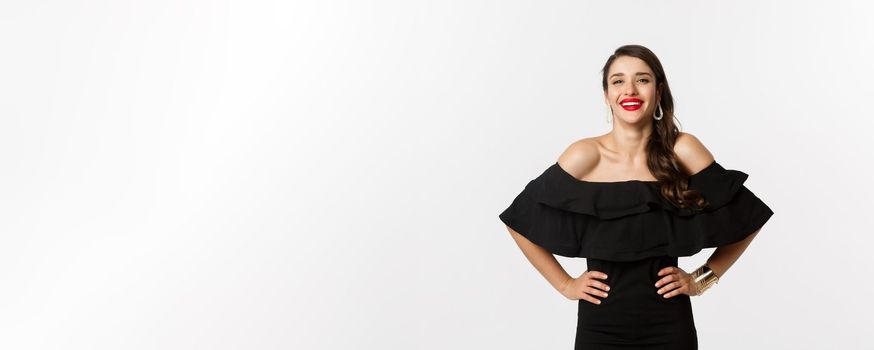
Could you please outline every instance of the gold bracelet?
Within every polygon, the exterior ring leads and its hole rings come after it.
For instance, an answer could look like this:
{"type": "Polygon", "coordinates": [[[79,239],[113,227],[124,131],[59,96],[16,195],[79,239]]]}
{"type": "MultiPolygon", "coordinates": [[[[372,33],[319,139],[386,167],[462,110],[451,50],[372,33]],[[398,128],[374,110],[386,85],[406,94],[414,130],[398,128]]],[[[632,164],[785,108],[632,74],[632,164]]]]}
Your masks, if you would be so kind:
{"type": "Polygon", "coordinates": [[[718,283],[719,277],[705,264],[704,264],[692,273],[693,280],[697,287],[698,293],[695,295],[700,295],[714,284],[718,283]]]}

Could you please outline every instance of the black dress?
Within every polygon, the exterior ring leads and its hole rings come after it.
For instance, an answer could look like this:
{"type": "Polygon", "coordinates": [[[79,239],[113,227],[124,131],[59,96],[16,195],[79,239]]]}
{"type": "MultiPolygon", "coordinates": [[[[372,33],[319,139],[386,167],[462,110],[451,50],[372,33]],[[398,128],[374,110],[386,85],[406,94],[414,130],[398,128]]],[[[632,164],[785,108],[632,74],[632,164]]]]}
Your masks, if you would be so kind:
{"type": "Polygon", "coordinates": [[[568,257],[585,257],[588,269],[607,273],[608,279],[598,279],[610,286],[609,297],[594,296],[603,303],[598,305],[579,299],[575,349],[697,349],[697,334],[689,295],[679,294],[667,299],[657,293],[658,270],[668,266],[677,266],[678,257],[694,255],[704,248],[717,247],[740,241],[763,226],[773,214],[772,210],[743,184],[749,175],[737,170],[727,170],[715,161],[689,178],[689,188],[698,190],[709,204],[701,210],[677,207],[661,195],[657,181],[632,180],[616,182],[593,182],[578,180],[554,163],[535,179],[531,180],[499,217],[506,225],[553,254],[568,257]]]}

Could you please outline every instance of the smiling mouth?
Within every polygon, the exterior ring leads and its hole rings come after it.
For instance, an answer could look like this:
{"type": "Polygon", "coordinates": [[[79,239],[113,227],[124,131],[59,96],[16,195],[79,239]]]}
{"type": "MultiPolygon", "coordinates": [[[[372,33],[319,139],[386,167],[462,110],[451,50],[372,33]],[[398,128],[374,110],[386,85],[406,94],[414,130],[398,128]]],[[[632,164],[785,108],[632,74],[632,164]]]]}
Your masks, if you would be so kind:
{"type": "Polygon", "coordinates": [[[633,101],[631,102],[625,102],[620,104],[621,107],[626,110],[631,111],[637,110],[641,108],[642,104],[642,102],[637,101],[633,101]]]}

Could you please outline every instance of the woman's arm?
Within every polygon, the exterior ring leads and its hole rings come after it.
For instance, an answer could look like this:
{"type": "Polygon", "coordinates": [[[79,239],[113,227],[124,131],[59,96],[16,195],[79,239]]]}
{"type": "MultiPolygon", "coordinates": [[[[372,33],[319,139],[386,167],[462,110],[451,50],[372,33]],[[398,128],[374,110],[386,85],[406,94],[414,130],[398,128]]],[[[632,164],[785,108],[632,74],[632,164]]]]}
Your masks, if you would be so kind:
{"type": "Polygon", "coordinates": [[[528,260],[547,281],[560,293],[572,278],[558,262],[552,254],[543,248],[531,242],[526,238],[508,226],[507,228],[513,238],[528,260]]]}
{"type": "MultiPolygon", "coordinates": [[[[549,283],[558,291],[563,294],[564,288],[574,279],[563,268],[549,251],[529,241],[526,237],[507,226],[508,230],[519,247],[528,260],[549,283]]],[[[596,165],[600,157],[600,152],[596,143],[592,138],[585,138],[572,143],[561,153],[556,161],[562,169],[578,179],[596,165]]]]}
{"type": "MultiPolygon", "coordinates": [[[[531,242],[524,236],[507,226],[509,232],[528,260],[553,287],[561,293],[573,278],[563,268],[549,251],[531,242]]],[[[587,138],[572,143],[559,155],[557,162],[562,169],[578,179],[596,165],[601,155],[597,145],[593,139],[587,138]]]]}
{"type": "Polygon", "coordinates": [[[722,278],[724,274],[742,254],[757,234],[762,229],[758,229],[744,239],[738,242],[718,247],[708,259],[706,264],[712,269],[714,274],[720,278],[722,278]]]}
{"type": "MultiPolygon", "coordinates": [[[[711,153],[696,136],[685,132],[681,132],[674,146],[674,150],[678,160],[689,174],[696,174],[714,161],[714,157],[711,153]]],[[[741,255],[759,231],[759,228],[741,241],[731,244],[718,247],[708,259],[707,264],[718,277],[722,277],[725,273],[741,255]]]]}

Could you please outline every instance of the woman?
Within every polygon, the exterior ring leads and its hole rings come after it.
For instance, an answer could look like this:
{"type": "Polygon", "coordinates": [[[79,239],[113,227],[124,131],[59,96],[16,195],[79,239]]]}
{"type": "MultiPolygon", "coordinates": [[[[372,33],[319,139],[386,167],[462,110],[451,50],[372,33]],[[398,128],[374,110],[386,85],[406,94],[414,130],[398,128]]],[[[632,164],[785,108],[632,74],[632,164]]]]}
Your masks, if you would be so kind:
{"type": "Polygon", "coordinates": [[[689,296],[700,295],[726,273],[773,214],[771,209],[743,185],[748,175],[744,172],[723,168],[694,135],[677,130],[674,121],[672,95],[661,63],[649,49],[636,44],[619,47],[608,59],[602,71],[604,98],[612,114],[613,128],[609,133],[574,142],[539,176],[528,183],[524,189],[499,216],[526,257],[557,291],[569,299],[578,301],[578,317],[575,349],[609,349],[635,347],[651,349],[697,349],[698,342],[689,296]],[[678,257],[693,255],[706,247],[718,247],[702,266],[689,274],[677,266],[678,257]],[[569,276],[552,254],[570,257],[585,257],[588,269],[578,278],[569,276]]]}

